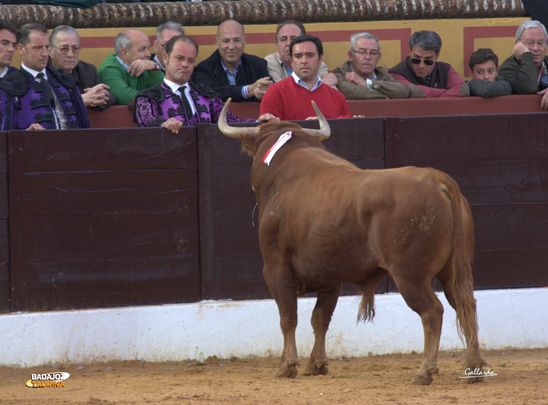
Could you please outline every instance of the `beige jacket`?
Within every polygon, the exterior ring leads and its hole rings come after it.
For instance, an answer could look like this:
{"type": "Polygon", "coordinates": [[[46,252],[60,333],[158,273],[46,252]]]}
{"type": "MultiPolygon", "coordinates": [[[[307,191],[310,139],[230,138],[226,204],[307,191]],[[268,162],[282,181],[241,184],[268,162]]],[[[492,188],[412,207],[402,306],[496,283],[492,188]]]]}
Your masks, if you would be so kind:
{"type": "Polygon", "coordinates": [[[375,74],[377,79],[372,81],[371,87],[356,84],[345,79],[345,74],[352,71],[351,61],[347,60],[333,71],[338,80],[337,89],[349,100],[378,99],[385,99],[406,98],[410,97],[410,90],[406,85],[395,79],[390,75],[386,67],[375,67],[375,74]]]}

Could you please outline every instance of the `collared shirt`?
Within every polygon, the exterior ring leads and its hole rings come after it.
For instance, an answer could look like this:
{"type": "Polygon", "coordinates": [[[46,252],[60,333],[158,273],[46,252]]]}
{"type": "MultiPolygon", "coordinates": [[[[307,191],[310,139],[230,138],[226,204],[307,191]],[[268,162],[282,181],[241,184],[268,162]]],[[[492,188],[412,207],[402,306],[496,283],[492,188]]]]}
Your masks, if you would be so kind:
{"type": "Polygon", "coordinates": [[[187,99],[191,107],[193,116],[196,112],[196,109],[192,98],[189,93],[190,89],[188,83],[183,84],[185,85],[180,85],[165,78],[164,79],[164,83],[171,89],[173,93],[181,97],[185,96],[187,99]],[[179,88],[184,86],[185,90],[185,94],[183,95],[180,93],[179,88]]]}
{"type": "Polygon", "coordinates": [[[4,77],[7,73],[8,69],[8,65],[7,67],[6,65],[0,74],[0,78],[4,77]]]}
{"type": "MultiPolygon", "coordinates": [[[[227,66],[224,63],[223,59],[221,57],[221,63],[224,70],[227,75],[227,79],[228,79],[230,85],[235,86],[236,86],[236,77],[238,72],[241,65],[241,59],[240,59],[238,64],[234,70],[233,71],[229,70],[227,66]]],[[[243,85],[241,91],[242,97],[246,99],[251,97],[248,92],[247,85],[243,85]]]]}
{"type": "Polygon", "coordinates": [[[129,66],[124,62],[117,56],[116,57],[116,58],[118,61],[122,66],[125,70],[127,73],[129,70],[129,66]]]}
{"type": "Polygon", "coordinates": [[[301,86],[305,88],[310,91],[314,91],[315,89],[319,88],[322,83],[322,81],[318,74],[317,79],[317,80],[313,87],[310,90],[304,81],[302,80],[293,72],[291,75],[291,76],[296,83],[301,86]]]}
{"type": "MultiPolygon", "coordinates": [[[[56,128],[59,129],[67,129],[68,127],[67,123],[67,119],[55,93],[54,92],[55,105],[52,110],[56,128]]],[[[41,73],[43,74],[46,81],[48,77],[47,74],[47,69],[45,68],[41,71],[37,71],[33,69],[29,68],[22,64],[21,68],[25,70],[32,75],[37,82],[41,81],[37,77],[38,74],[41,73]]]]}

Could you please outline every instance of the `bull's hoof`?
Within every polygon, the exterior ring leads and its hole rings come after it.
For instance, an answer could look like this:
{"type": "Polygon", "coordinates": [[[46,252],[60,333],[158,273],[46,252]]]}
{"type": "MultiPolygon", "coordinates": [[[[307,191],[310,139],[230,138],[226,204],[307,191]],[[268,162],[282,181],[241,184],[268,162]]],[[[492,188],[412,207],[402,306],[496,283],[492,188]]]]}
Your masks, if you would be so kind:
{"type": "Polygon", "coordinates": [[[415,385],[421,385],[425,386],[429,385],[433,382],[433,378],[429,375],[428,376],[420,375],[416,375],[412,383],[415,385]]]}
{"type": "Polygon", "coordinates": [[[294,378],[298,375],[298,371],[296,367],[297,366],[290,366],[286,367],[279,367],[274,374],[275,377],[280,378],[294,378]]]}
{"type": "Polygon", "coordinates": [[[302,374],[306,376],[324,375],[328,374],[328,368],[326,364],[320,364],[319,366],[315,364],[308,364],[302,374]]]}
{"type": "Polygon", "coordinates": [[[481,382],[485,379],[479,378],[468,378],[464,379],[466,384],[472,384],[480,382],[481,382]]]}

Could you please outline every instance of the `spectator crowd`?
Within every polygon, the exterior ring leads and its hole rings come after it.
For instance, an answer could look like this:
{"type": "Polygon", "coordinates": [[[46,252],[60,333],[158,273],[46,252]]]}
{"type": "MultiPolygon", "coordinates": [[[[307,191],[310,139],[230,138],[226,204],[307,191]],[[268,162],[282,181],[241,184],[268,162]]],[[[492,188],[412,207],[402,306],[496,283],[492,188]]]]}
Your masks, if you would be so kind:
{"type": "Polygon", "coordinates": [[[216,122],[226,99],[241,102],[260,101],[260,116],[251,120],[228,114],[228,122],[275,122],[279,120],[313,119],[315,114],[310,101],[314,100],[327,119],[352,117],[347,100],[462,97],[477,96],[489,98],[513,94],[540,94],[540,108],[548,110],[548,59],[546,55],[548,35],[545,26],[538,21],[525,21],[517,28],[515,45],[510,55],[499,64],[498,56],[489,48],[479,48],[469,58],[471,81],[465,81],[451,65],[439,60],[443,41],[435,31],[414,31],[409,42],[410,55],[395,66],[389,68],[381,65],[381,47],[377,36],[367,32],[356,33],[349,40],[348,59],[331,71],[323,60],[323,46],[320,39],[307,33],[301,21],[285,20],[277,27],[275,39],[276,52],[262,58],[245,52],[246,38],[244,27],[236,20],[226,20],[218,26],[215,40],[216,50],[200,63],[196,64],[199,46],[178,23],[170,21],[157,26],[152,55],[149,37],[138,29],[127,29],[116,35],[113,52],[97,67],[79,59],[81,48],[78,31],[67,25],[58,26],[49,34],[45,26],[38,23],[26,24],[18,28],[6,20],[0,20],[0,130],[21,129],[34,130],[88,128],[90,124],[87,113],[88,109],[103,110],[113,105],[128,104],[133,110],[135,123],[143,127],[164,127],[176,134],[182,126],[216,122]],[[21,54],[21,65],[18,70],[10,65],[16,49],[21,54]]]}

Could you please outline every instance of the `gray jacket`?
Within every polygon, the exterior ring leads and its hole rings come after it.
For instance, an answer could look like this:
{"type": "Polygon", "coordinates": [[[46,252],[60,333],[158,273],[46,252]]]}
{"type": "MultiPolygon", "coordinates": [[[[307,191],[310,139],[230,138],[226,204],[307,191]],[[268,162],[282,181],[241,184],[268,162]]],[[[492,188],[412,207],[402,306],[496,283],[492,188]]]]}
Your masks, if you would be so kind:
{"type": "Polygon", "coordinates": [[[510,82],[500,77],[496,77],[495,81],[493,82],[487,80],[475,79],[467,83],[470,89],[470,96],[479,96],[487,98],[495,97],[512,94],[512,88],[510,82]]]}

